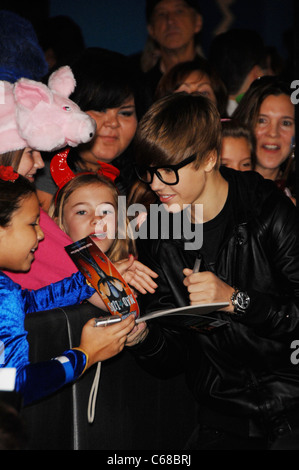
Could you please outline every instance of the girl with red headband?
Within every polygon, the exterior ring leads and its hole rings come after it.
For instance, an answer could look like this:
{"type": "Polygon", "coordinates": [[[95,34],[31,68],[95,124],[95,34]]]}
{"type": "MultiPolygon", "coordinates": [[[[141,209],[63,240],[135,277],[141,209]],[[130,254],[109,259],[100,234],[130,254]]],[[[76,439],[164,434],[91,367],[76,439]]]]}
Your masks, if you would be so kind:
{"type": "MultiPolygon", "coordinates": [[[[56,155],[51,162],[51,174],[59,189],[54,198],[49,213],[63,231],[75,242],[87,236],[91,236],[100,249],[107,255],[130,285],[141,293],[154,292],[157,286],[153,279],[157,277],[157,274],[135,259],[137,255],[134,238],[129,234],[129,219],[125,217],[125,229],[126,233],[119,236],[119,229],[117,225],[118,215],[118,200],[119,192],[114,182],[120,171],[110,164],[103,165],[97,173],[91,172],[83,172],[74,174],[67,164],[68,149],[56,155]]],[[[105,307],[102,301],[98,299],[97,305],[104,309],[105,307]]]]}

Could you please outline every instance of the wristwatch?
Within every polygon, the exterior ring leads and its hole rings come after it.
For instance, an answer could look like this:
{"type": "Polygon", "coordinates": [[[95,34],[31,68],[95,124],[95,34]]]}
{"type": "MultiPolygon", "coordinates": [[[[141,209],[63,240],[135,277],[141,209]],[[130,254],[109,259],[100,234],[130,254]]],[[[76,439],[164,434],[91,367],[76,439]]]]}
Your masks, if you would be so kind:
{"type": "Polygon", "coordinates": [[[235,289],[231,297],[231,301],[233,306],[234,306],[234,313],[239,314],[244,314],[248,308],[250,304],[250,299],[249,295],[245,292],[235,289]]]}

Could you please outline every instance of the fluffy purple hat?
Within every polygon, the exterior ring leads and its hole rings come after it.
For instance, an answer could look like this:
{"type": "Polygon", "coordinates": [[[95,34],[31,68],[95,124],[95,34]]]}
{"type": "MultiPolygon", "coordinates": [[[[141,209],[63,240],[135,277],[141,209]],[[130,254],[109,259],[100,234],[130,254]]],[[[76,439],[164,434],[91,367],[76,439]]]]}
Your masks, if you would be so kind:
{"type": "Polygon", "coordinates": [[[31,23],[26,19],[10,11],[0,10],[0,80],[4,80],[13,83],[22,77],[34,80],[40,80],[48,73],[48,66],[41,48],[38,42],[37,36],[31,23]]]}

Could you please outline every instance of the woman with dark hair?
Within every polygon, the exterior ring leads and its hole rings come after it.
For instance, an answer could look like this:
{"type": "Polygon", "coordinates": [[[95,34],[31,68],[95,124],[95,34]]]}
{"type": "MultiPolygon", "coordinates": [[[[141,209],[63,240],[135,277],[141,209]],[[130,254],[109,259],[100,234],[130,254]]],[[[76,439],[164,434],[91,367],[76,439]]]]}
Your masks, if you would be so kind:
{"type": "MultiPolygon", "coordinates": [[[[71,149],[68,156],[68,164],[74,172],[85,170],[96,171],[100,168],[100,162],[112,163],[121,171],[116,183],[121,192],[125,194],[135,178],[132,163],[131,143],[136,131],[138,117],[143,112],[139,108],[138,87],[133,73],[127,58],[119,53],[99,48],[88,48],[72,66],[72,70],[76,80],[76,88],[71,97],[80,107],[96,121],[97,127],[96,134],[89,144],[81,145],[75,149],[71,149]]],[[[50,175],[49,165],[52,154],[46,163],[46,167],[37,180],[38,193],[44,208],[48,209],[51,199],[57,188],[50,175]]]]}
{"type": "Polygon", "coordinates": [[[292,91],[289,85],[275,76],[265,76],[254,81],[251,86],[245,94],[233,116],[233,118],[237,119],[248,125],[254,133],[256,140],[256,159],[255,170],[263,176],[276,182],[278,186],[286,192],[288,196],[292,196],[292,183],[294,159],[295,137],[295,107],[290,98],[291,92],[292,91]]]}
{"type": "Polygon", "coordinates": [[[157,87],[155,95],[155,99],[161,98],[168,94],[183,91],[188,92],[186,93],[198,92],[210,98],[216,105],[221,116],[224,116],[226,111],[227,95],[225,87],[222,81],[206,59],[199,57],[193,61],[183,62],[178,64],[171,69],[162,77],[157,87]]]}

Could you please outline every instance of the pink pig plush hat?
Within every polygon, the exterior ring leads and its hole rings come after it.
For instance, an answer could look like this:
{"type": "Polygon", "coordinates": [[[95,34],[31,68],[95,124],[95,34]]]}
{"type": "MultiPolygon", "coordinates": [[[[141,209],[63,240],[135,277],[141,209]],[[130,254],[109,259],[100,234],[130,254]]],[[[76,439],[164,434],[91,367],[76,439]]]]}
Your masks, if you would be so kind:
{"type": "Polygon", "coordinates": [[[48,86],[43,83],[24,78],[19,79],[15,84],[0,80],[0,154],[28,147],[42,151],[52,151],[68,146],[75,147],[80,144],[90,141],[95,134],[96,125],[94,120],[89,115],[85,113],[72,101],[68,97],[73,91],[75,87],[75,80],[70,67],[64,65],[49,77],[48,86]]]}

